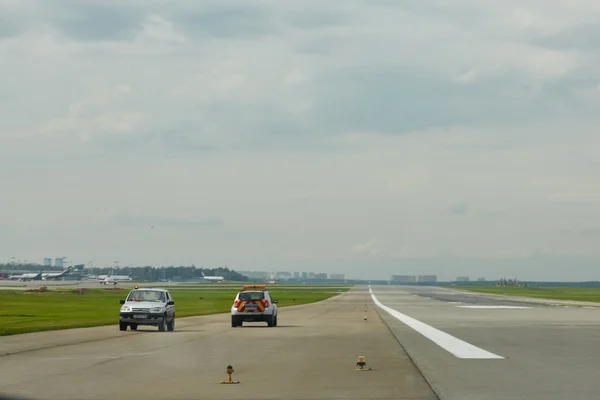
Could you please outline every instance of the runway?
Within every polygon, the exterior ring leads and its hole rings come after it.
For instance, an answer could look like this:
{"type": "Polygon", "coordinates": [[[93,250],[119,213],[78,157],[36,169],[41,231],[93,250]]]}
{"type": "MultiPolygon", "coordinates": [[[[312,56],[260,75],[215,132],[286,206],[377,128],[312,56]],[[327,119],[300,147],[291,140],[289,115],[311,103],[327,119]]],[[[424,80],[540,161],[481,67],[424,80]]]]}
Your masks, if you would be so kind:
{"type": "Polygon", "coordinates": [[[432,327],[500,358],[468,358],[469,353],[478,356],[482,354],[466,352],[467,358],[459,358],[450,351],[465,350],[451,341],[443,342],[447,350],[384,311],[380,315],[442,399],[455,400],[483,399],[490,400],[548,400],[553,399],[586,400],[600,398],[600,383],[597,372],[600,368],[600,308],[569,307],[501,300],[494,296],[465,294],[442,288],[408,287],[396,288],[373,285],[373,293],[380,302],[432,327]],[[496,308],[519,305],[527,308],[496,308]],[[464,308],[466,306],[487,308],[464,308]]]}
{"type": "Polygon", "coordinates": [[[371,294],[365,285],[320,303],[280,309],[280,327],[268,328],[259,323],[251,327],[231,328],[228,314],[177,319],[176,332],[160,333],[151,328],[136,332],[120,332],[116,326],[29,334],[0,338],[0,394],[10,394],[32,399],[121,399],[142,396],[154,399],[280,399],[381,399],[510,400],[587,399],[600,398],[600,381],[596,378],[600,364],[600,309],[519,302],[485,295],[471,295],[440,288],[373,286],[371,294]],[[234,366],[240,385],[221,385],[227,363],[234,366]],[[356,373],[353,369],[358,355],[364,355],[373,371],[356,373]]]}
{"type": "Polygon", "coordinates": [[[279,327],[269,328],[264,324],[231,329],[229,314],[177,319],[175,332],[159,332],[151,328],[133,332],[119,332],[117,326],[29,334],[0,338],[0,354],[13,354],[0,356],[0,393],[20,396],[31,399],[123,399],[140,398],[163,399],[381,399],[438,399],[371,305],[365,314],[365,303],[370,303],[367,288],[361,288],[315,304],[280,309],[279,327]],[[225,368],[230,363],[236,371],[234,378],[240,381],[240,385],[220,385],[220,381],[226,378],[225,368]],[[364,355],[372,371],[364,372],[353,371],[358,355],[364,355]]]}

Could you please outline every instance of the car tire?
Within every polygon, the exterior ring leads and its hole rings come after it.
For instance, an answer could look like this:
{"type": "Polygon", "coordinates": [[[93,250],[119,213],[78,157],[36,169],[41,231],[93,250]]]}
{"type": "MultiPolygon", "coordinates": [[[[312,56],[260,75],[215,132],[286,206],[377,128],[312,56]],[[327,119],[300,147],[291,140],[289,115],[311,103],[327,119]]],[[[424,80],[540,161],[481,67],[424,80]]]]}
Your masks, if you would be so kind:
{"type": "Polygon", "coordinates": [[[127,329],[127,323],[121,322],[120,321],[119,327],[120,331],[126,331],[127,329]]]}
{"type": "Polygon", "coordinates": [[[166,316],[159,322],[158,329],[161,332],[165,332],[167,327],[166,320],[166,316]]]}
{"type": "Polygon", "coordinates": [[[136,329],[137,331],[138,325],[136,324],[131,324],[130,327],[130,329],[135,331],[136,329]]]}
{"type": "Polygon", "coordinates": [[[167,330],[170,331],[174,331],[175,325],[175,316],[173,316],[172,320],[168,323],[167,324],[167,330]]]}
{"type": "Polygon", "coordinates": [[[267,317],[267,323],[268,327],[273,327],[274,325],[274,317],[275,316],[271,315],[267,317]]]}
{"type": "Polygon", "coordinates": [[[276,327],[278,323],[278,318],[277,314],[275,314],[274,319],[273,326],[275,326],[276,327]]]}
{"type": "Polygon", "coordinates": [[[233,327],[237,327],[242,326],[242,322],[237,318],[233,316],[231,318],[231,326],[233,327]]]}

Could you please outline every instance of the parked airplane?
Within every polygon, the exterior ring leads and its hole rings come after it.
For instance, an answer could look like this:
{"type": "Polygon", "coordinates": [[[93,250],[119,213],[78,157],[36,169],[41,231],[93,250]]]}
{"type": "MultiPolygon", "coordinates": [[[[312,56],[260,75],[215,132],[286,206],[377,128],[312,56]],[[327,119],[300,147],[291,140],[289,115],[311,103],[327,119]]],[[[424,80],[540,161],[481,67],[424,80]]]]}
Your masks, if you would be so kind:
{"type": "Polygon", "coordinates": [[[38,273],[26,273],[19,275],[11,275],[8,279],[15,280],[24,281],[41,280],[42,278],[43,270],[42,270],[38,273]]]}
{"type": "Polygon", "coordinates": [[[224,277],[220,276],[205,276],[203,272],[201,274],[204,280],[209,281],[224,281],[224,277]]]}
{"type": "Polygon", "coordinates": [[[41,279],[45,281],[47,280],[58,279],[63,277],[68,274],[72,271],[72,267],[70,265],[68,268],[63,271],[59,273],[42,273],[42,275],[41,279]]]}
{"type": "Polygon", "coordinates": [[[100,281],[100,283],[105,285],[110,284],[116,285],[120,281],[131,281],[133,278],[133,273],[132,273],[128,275],[108,275],[104,277],[105,278],[100,281]]]}

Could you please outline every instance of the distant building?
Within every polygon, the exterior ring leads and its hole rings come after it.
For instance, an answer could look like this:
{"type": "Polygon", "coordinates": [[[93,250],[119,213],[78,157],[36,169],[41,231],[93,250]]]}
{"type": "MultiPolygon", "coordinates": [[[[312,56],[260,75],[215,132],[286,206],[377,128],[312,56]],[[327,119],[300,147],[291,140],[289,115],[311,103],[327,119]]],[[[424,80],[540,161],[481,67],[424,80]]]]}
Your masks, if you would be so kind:
{"type": "Polygon", "coordinates": [[[252,280],[253,279],[263,280],[266,279],[270,277],[270,273],[269,272],[261,271],[237,271],[241,274],[247,277],[252,280]]]}
{"type": "Polygon", "coordinates": [[[328,276],[327,275],[326,273],[318,273],[313,275],[312,279],[321,280],[326,280],[328,276]]]}
{"type": "Polygon", "coordinates": [[[478,279],[479,282],[484,282],[485,280],[485,278],[483,277],[481,277],[479,278],[478,279]]]}
{"type": "Polygon", "coordinates": [[[460,276],[456,278],[456,281],[459,282],[469,282],[469,277],[467,276],[460,276]]]}
{"type": "Polygon", "coordinates": [[[64,265],[64,258],[55,258],[55,266],[58,267],[63,267],[64,265]]]}
{"type": "Polygon", "coordinates": [[[48,258],[44,258],[44,262],[43,265],[47,267],[52,266],[52,258],[46,257],[48,258]]]}
{"type": "Polygon", "coordinates": [[[345,274],[330,274],[329,279],[334,280],[344,280],[345,278],[345,274]]]}
{"type": "Polygon", "coordinates": [[[391,281],[397,283],[413,283],[417,281],[417,277],[413,275],[392,275],[391,277],[391,281]]]}
{"type": "Polygon", "coordinates": [[[307,273],[309,272],[302,272],[302,277],[303,279],[307,279],[309,274],[307,273]]]}
{"type": "Polygon", "coordinates": [[[437,282],[437,275],[420,275],[418,278],[418,282],[431,283],[437,282]]]}
{"type": "Polygon", "coordinates": [[[293,277],[297,279],[300,278],[300,272],[294,272],[293,275],[293,277]]]}

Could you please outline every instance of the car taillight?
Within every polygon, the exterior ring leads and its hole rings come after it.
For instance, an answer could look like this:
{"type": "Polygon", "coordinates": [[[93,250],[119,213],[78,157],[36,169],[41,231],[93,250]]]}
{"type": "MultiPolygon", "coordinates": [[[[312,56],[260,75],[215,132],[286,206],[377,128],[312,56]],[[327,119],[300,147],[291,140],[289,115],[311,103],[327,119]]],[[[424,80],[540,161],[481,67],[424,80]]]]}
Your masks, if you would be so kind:
{"type": "Polygon", "coordinates": [[[235,300],[234,304],[234,308],[235,306],[236,308],[239,307],[240,303],[240,300],[235,300]]]}
{"type": "Polygon", "coordinates": [[[264,304],[265,308],[268,308],[269,306],[269,302],[268,300],[264,300],[264,304]]]}

